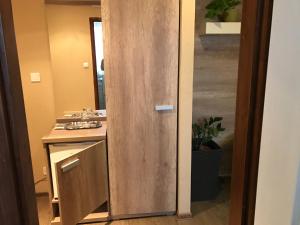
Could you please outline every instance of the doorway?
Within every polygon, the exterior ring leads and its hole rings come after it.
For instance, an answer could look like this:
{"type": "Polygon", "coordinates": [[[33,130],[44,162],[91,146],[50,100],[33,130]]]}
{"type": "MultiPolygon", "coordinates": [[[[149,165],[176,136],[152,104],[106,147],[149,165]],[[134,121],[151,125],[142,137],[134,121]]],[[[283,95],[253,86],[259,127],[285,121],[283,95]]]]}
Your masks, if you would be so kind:
{"type": "MultiPolygon", "coordinates": [[[[235,138],[235,123],[239,57],[240,49],[241,26],[242,10],[242,2],[237,1],[232,5],[231,10],[235,13],[235,18],[231,18],[231,22],[219,15],[212,14],[211,5],[220,1],[216,0],[212,1],[204,1],[196,0],[195,36],[193,98],[193,126],[192,159],[192,176],[191,187],[192,215],[200,219],[207,219],[213,221],[212,224],[217,224],[228,225],[229,221],[230,201],[232,196],[231,191],[233,149],[235,138]]],[[[229,12],[221,12],[225,14],[229,12]]]]}
{"type": "MultiPolygon", "coordinates": [[[[245,71],[239,71],[246,73],[245,79],[241,80],[238,91],[240,99],[243,101],[243,105],[247,105],[246,109],[249,113],[247,114],[247,118],[243,117],[244,118],[237,116],[237,125],[236,125],[239,129],[243,129],[246,131],[240,133],[242,134],[249,132],[252,128],[253,124],[249,124],[249,118],[253,118],[253,112],[255,108],[261,101],[249,101],[246,99],[252,99],[253,97],[253,93],[257,93],[263,89],[263,81],[255,79],[259,73],[263,75],[265,70],[256,70],[254,74],[252,68],[255,63],[255,68],[259,67],[259,61],[260,57],[266,57],[267,47],[266,47],[262,50],[264,54],[259,54],[256,52],[252,52],[242,51],[241,57],[245,60],[239,60],[242,62],[242,66],[239,67],[245,71]],[[246,62],[252,66],[250,70],[249,66],[248,69],[243,62],[246,63],[246,62]],[[253,60],[249,62],[249,55],[253,56],[253,60]],[[253,88],[253,84],[252,80],[255,80],[256,88],[253,88]],[[261,88],[257,88],[257,83],[262,84],[261,88]],[[250,92],[245,93],[244,89],[250,92]],[[245,126],[245,120],[248,121],[245,126]],[[249,98],[249,95],[252,96],[252,98],[249,98]]],[[[268,21],[262,20],[263,17],[256,18],[257,13],[261,16],[267,10],[263,10],[263,5],[259,4],[249,8],[249,4],[245,11],[251,20],[254,23],[245,24],[243,31],[247,34],[248,31],[252,32],[253,35],[248,35],[244,40],[242,47],[244,49],[252,49],[257,48],[257,44],[259,43],[259,47],[264,47],[260,44],[265,41],[267,42],[268,36],[266,39],[262,40],[259,38],[256,39],[252,36],[256,36],[258,31],[260,37],[266,35],[268,29],[268,21]],[[261,24],[261,27],[253,27],[257,24],[261,24]],[[266,32],[261,32],[265,30],[266,32]],[[266,25],[265,27],[262,25],[266,25]]],[[[5,87],[9,87],[6,90],[7,94],[6,95],[6,102],[10,103],[10,105],[14,108],[19,110],[15,112],[11,111],[6,112],[9,117],[9,121],[13,121],[20,120],[20,115],[23,115],[21,120],[23,121],[22,126],[19,123],[19,127],[11,126],[7,129],[13,130],[14,128],[16,136],[11,138],[16,142],[16,146],[18,146],[18,142],[21,136],[26,138],[26,124],[24,124],[25,119],[24,117],[24,109],[22,105],[18,106],[16,104],[22,102],[19,97],[16,96],[12,93],[21,93],[21,87],[20,83],[16,81],[12,83],[15,84],[13,87],[6,83],[5,87]],[[20,101],[15,101],[16,98],[20,101]],[[14,96],[8,98],[7,96],[14,96]],[[15,88],[19,87],[20,89],[15,88]]],[[[242,210],[245,203],[243,198],[245,193],[244,180],[237,179],[231,183],[236,184],[235,188],[238,196],[243,196],[236,199],[234,204],[238,209],[242,210]]],[[[15,174],[15,180],[22,181],[25,176],[25,180],[32,181],[30,178],[30,169],[27,164],[27,167],[23,164],[20,165],[21,168],[17,167],[18,172],[22,169],[28,172],[27,174],[19,173],[15,174]]],[[[26,185],[22,188],[31,190],[31,191],[16,191],[17,195],[23,197],[19,199],[21,206],[23,201],[23,209],[28,209],[29,205],[24,204],[25,200],[24,193],[29,193],[27,196],[28,198],[33,197],[29,194],[32,193],[32,186],[26,185]]],[[[28,151],[29,147],[27,142],[27,145],[25,144],[22,149],[17,147],[13,148],[15,153],[14,158],[16,161],[16,165],[20,161],[18,156],[21,152],[28,155],[28,151]]],[[[25,210],[27,212],[18,212],[24,214],[23,219],[23,224],[35,224],[31,221],[27,217],[33,218],[34,221],[35,216],[34,212],[25,210]]],[[[250,146],[256,149],[260,149],[256,146],[251,144],[255,141],[252,139],[245,138],[238,143],[236,147],[240,146],[243,150],[246,145],[252,145],[250,146]]],[[[233,210],[236,217],[232,217],[232,224],[241,224],[240,221],[243,215],[245,210],[242,212],[237,210],[233,210]]],[[[8,54],[8,60],[16,62],[17,58],[15,54],[8,54]]],[[[9,33],[10,35],[13,34],[13,29],[12,31],[11,26],[9,30],[6,25],[4,31],[5,34],[9,33]]],[[[11,8],[3,7],[5,6],[1,4],[1,13],[6,11],[2,11],[2,10],[6,9],[9,14],[11,12],[11,8]]],[[[259,129],[259,119],[261,116],[256,111],[255,116],[256,114],[258,119],[257,123],[258,131],[259,129]]],[[[246,157],[242,156],[242,162],[238,162],[245,166],[246,157]]],[[[246,170],[240,173],[248,174],[250,171],[246,170]]],[[[5,102],[0,106],[5,109],[5,102]]],[[[9,1],[6,1],[5,4],[10,4],[9,1]]],[[[9,16],[4,18],[12,18],[10,14],[9,16]]],[[[260,103],[259,108],[264,107],[260,103]]],[[[11,21],[4,21],[6,22],[12,24],[11,21]]],[[[7,79],[10,79],[12,77],[6,76],[7,79]]],[[[245,153],[249,148],[248,146],[245,150],[245,153]]],[[[271,17],[265,17],[269,20],[271,17]]],[[[10,51],[16,51],[16,49],[10,51]]],[[[32,200],[29,199],[30,203],[32,200]]],[[[247,177],[248,176],[242,176],[247,177]]]]}
{"type": "Polygon", "coordinates": [[[105,110],[106,108],[105,89],[104,68],[104,63],[103,30],[103,25],[102,21],[100,17],[92,17],[90,19],[91,41],[92,50],[93,64],[94,83],[95,95],[95,103],[96,109],[101,110],[105,110]]]}

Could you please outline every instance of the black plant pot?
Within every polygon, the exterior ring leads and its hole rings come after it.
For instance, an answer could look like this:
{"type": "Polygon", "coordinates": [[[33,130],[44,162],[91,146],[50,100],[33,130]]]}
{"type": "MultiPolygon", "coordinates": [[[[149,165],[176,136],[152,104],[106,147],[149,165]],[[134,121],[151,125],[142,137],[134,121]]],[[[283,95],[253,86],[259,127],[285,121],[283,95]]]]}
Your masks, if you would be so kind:
{"type": "Polygon", "coordinates": [[[192,179],[191,187],[192,185],[191,195],[192,201],[205,201],[212,200],[216,198],[220,190],[219,175],[220,164],[223,152],[219,146],[214,142],[208,144],[209,149],[194,149],[192,152],[192,179]]]}

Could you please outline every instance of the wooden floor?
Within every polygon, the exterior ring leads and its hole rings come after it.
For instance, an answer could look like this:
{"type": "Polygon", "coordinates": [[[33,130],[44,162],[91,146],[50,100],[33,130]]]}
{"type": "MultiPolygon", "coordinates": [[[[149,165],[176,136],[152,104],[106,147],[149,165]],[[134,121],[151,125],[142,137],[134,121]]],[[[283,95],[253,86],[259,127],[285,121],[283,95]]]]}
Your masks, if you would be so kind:
{"type": "MultiPolygon", "coordinates": [[[[112,225],[228,225],[229,205],[229,185],[225,185],[222,191],[216,200],[212,201],[204,202],[192,202],[192,211],[193,217],[190,219],[183,219],[179,220],[176,216],[154,217],[149,218],[135,219],[114,221],[109,223],[98,223],[92,225],[103,225],[107,224],[112,225]]],[[[47,196],[39,196],[37,200],[39,212],[39,217],[40,225],[49,225],[49,218],[50,212],[48,207],[49,205],[47,196]]]]}
{"type": "Polygon", "coordinates": [[[49,225],[50,217],[49,199],[50,198],[46,195],[42,195],[44,196],[37,196],[38,215],[39,217],[39,225],[49,225]]]}

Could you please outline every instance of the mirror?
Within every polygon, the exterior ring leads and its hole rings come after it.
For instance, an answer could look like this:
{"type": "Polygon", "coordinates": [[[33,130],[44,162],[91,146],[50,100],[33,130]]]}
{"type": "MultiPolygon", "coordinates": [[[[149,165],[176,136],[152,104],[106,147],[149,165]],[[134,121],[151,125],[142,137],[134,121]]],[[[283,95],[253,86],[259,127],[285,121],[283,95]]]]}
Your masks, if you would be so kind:
{"type": "Polygon", "coordinates": [[[103,38],[101,16],[100,2],[89,1],[79,4],[74,1],[47,1],[46,6],[46,18],[48,30],[51,62],[53,77],[53,83],[56,113],[58,117],[62,115],[67,111],[78,111],[84,108],[98,109],[105,110],[105,88],[103,58],[103,38]]]}
{"type": "Polygon", "coordinates": [[[95,81],[94,82],[95,86],[96,108],[102,110],[106,109],[105,94],[105,90],[104,69],[104,50],[103,41],[96,41],[99,40],[103,40],[103,29],[102,22],[101,18],[96,17],[94,18],[90,18],[90,27],[91,31],[92,49],[93,60],[94,72],[94,77],[95,81]]]}

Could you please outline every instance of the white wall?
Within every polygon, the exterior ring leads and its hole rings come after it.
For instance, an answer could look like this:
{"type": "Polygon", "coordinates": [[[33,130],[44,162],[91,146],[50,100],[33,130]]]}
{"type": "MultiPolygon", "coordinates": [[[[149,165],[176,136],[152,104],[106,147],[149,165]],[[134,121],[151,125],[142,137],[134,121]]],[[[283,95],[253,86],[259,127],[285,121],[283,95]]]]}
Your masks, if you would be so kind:
{"type": "Polygon", "coordinates": [[[191,191],[191,148],[192,110],[193,88],[193,79],[194,57],[194,44],[195,10],[195,0],[181,0],[180,33],[180,57],[179,86],[179,108],[178,153],[178,199],[177,197],[178,205],[178,210],[177,214],[182,217],[188,217],[191,213],[191,203],[190,199],[191,191]]]}
{"type": "Polygon", "coordinates": [[[300,65],[300,30],[298,24],[300,20],[300,0],[281,1],[277,0],[274,4],[272,31],[271,37],[270,52],[265,105],[261,149],[258,183],[258,188],[255,225],[300,225],[300,169],[299,165],[300,159],[300,65]]]}

